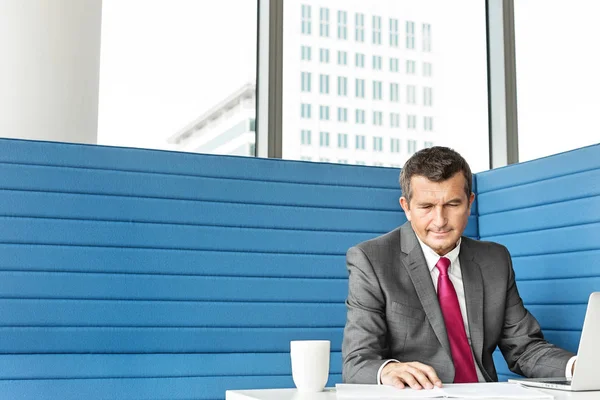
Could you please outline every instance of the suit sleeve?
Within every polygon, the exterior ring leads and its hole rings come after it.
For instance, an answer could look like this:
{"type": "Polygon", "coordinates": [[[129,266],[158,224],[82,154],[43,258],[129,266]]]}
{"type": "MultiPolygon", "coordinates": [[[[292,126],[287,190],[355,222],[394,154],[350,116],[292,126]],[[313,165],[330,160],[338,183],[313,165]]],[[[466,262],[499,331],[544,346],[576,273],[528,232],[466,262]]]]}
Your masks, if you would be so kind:
{"type": "Polygon", "coordinates": [[[347,266],[349,277],[348,297],[346,302],[347,310],[347,318],[345,327],[342,347],[343,365],[343,381],[347,383],[376,384],[378,370],[388,356],[387,327],[385,312],[385,300],[377,277],[370,261],[364,252],[358,246],[348,249],[347,256],[347,266]]]}
{"type": "Polygon", "coordinates": [[[564,377],[567,363],[574,354],[550,344],[545,340],[539,324],[535,318],[524,306],[517,289],[511,258],[507,249],[503,248],[506,255],[508,268],[508,282],[505,314],[503,328],[499,346],[509,367],[512,372],[529,377],[564,377]]]}

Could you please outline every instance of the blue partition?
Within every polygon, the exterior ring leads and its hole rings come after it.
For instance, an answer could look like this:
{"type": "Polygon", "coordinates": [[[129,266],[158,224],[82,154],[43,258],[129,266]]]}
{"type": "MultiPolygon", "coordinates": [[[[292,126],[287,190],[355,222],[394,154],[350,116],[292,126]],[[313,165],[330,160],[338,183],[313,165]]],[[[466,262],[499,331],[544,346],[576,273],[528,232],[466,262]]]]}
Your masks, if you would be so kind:
{"type": "MultiPolygon", "coordinates": [[[[477,174],[479,205],[479,234],[482,240],[494,241],[506,245],[512,255],[518,288],[526,306],[539,321],[545,335],[551,342],[573,352],[577,349],[589,294],[594,291],[600,291],[600,144],[528,162],[477,174]]],[[[502,355],[497,351],[495,361],[501,381],[513,375],[508,369],[502,355]]]]}

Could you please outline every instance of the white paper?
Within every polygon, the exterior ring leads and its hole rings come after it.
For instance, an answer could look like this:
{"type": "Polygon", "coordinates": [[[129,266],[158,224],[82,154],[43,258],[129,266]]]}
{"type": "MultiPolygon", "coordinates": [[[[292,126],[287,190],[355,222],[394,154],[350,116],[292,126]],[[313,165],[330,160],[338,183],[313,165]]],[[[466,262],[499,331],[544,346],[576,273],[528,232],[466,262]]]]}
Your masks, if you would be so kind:
{"type": "Polygon", "coordinates": [[[364,399],[376,399],[380,400],[397,399],[442,398],[481,399],[553,399],[553,396],[538,390],[523,387],[519,385],[510,383],[476,383],[472,384],[446,384],[441,388],[415,390],[410,388],[398,389],[390,386],[378,385],[336,384],[336,395],[339,400],[364,399]]]}

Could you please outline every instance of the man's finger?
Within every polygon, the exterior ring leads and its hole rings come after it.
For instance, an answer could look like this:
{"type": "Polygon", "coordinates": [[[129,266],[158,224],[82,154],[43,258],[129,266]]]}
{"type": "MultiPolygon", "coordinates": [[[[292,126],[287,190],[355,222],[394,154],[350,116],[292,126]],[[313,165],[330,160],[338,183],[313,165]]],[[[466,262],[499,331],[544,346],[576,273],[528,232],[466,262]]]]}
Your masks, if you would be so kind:
{"type": "Polygon", "coordinates": [[[424,388],[429,389],[433,388],[433,385],[428,378],[427,375],[417,368],[411,366],[407,368],[407,372],[408,372],[413,375],[420,385],[424,388]]]}
{"type": "Polygon", "coordinates": [[[425,374],[430,382],[434,385],[440,387],[442,386],[442,383],[436,372],[434,368],[425,364],[423,364],[419,362],[410,363],[417,368],[425,374]]]}
{"type": "Polygon", "coordinates": [[[416,379],[411,373],[407,371],[404,371],[399,374],[400,378],[404,381],[406,385],[410,386],[412,389],[416,389],[417,390],[422,389],[422,387],[416,379]]]}

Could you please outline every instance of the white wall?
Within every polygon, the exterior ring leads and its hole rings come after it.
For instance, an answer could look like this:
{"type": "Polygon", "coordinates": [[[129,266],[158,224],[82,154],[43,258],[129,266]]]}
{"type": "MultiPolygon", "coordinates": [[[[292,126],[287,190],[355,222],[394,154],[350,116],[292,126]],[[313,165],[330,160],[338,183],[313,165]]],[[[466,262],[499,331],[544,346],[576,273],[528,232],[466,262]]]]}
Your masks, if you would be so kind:
{"type": "Polygon", "coordinates": [[[31,139],[87,143],[96,143],[97,131],[100,52],[100,36],[102,0],[0,0],[0,136],[31,139]]]}

